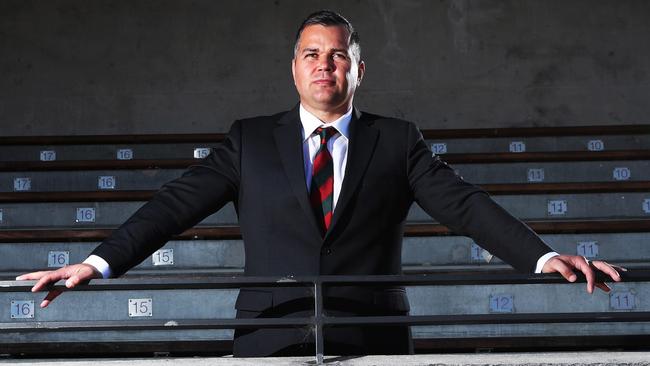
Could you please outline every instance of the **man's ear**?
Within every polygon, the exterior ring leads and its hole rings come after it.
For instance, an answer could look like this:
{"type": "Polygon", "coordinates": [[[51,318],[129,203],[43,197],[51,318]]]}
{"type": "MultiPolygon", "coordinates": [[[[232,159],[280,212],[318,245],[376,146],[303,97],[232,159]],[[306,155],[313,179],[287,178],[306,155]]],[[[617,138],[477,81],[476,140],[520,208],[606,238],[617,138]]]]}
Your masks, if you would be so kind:
{"type": "Polygon", "coordinates": [[[296,84],[295,77],[295,62],[296,62],[295,58],[296,57],[292,58],[291,65],[292,76],[294,81],[294,85],[296,84]]]}
{"type": "Polygon", "coordinates": [[[359,86],[360,85],[362,80],[365,73],[365,65],[364,61],[359,61],[358,68],[357,86],[359,86]]]}

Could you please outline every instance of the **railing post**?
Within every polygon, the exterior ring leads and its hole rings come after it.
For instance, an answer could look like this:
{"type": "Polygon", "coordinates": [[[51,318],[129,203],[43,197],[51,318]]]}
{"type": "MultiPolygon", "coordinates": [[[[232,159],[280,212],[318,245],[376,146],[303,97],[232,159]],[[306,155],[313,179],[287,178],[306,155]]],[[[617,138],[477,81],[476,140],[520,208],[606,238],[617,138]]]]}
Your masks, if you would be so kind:
{"type": "Polygon", "coordinates": [[[323,304],[322,283],[319,277],[314,280],[314,303],[315,307],[314,314],[314,329],[316,361],[316,365],[322,365],[324,358],[324,350],[323,327],[323,304]]]}

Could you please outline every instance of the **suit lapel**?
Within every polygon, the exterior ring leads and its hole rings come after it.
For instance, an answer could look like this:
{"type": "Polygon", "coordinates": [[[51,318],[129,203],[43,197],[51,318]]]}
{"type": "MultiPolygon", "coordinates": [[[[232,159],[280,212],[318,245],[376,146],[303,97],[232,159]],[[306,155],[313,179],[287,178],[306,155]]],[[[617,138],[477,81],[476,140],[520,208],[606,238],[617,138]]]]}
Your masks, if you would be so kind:
{"type": "Polygon", "coordinates": [[[364,119],[362,114],[358,110],[354,109],[352,119],[350,125],[350,137],[345,175],[330,227],[325,237],[325,240],[336,225],[339,219],[342,215],[347,205],[353,196],[365,173],[368,165],[374,152],[379,134],[378,130],[370,126],[368,120],[364,119]]]}
{"type": "Polygon", "coordinates": [[[277,122],[277,126],[274,130],[274,139],[286,174],[288,178],[291,189],[296,197],[307,218],[314,230],[315,234],[319,237],[321,236],[319,227],[309,201],[309,194],[306,187],[303,157],[302,136],[302,126],[299,119],[298,106],[292,110],[288,112],[277,122]]]}

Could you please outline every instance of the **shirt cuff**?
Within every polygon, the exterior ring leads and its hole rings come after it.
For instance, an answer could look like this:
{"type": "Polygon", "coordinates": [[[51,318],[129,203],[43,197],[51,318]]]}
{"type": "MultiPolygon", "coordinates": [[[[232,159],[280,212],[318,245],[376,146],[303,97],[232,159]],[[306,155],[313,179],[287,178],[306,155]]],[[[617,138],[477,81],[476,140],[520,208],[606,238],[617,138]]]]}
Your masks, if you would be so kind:
{"type": "Polygon", "coordinates": [[[534,273],[537,274],[542,273],[542,270],[547,261],[553,257],[560,255],[556,252],[549,252],[538,259],[535,271],[534,273]]]}
{"type": "Polygon", "coordinates": [[[83,263],[93,266],[97,271],[101,273],[103,278],[106,279],[110,278],[112,274],[112,271],[109,264],[102,258],[96,255],[90,255],[83,263]]]}

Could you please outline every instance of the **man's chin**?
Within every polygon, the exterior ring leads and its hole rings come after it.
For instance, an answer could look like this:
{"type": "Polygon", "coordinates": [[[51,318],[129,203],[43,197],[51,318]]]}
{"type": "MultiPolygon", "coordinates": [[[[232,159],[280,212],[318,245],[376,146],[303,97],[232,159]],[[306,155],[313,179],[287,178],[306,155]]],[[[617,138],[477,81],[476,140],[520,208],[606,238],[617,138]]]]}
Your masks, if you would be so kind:
{"type": "Polygon", "coordinates": [[[331,111],[333,112],[338,110],[342,108],[344,103],[343,101],[336,99],[337,100],[334,99],[330,100],[318,101],[317,105],[318,105],[320,110],[325,111],[331,111]]]}
{"type": "Polygon", "coordinates": [[[320,93],[313,98],[313,101],[321,105],[328,105],[337,106],[344,102],[345,99],[343,98],[339,95],[335,93],[320,93]]]}

